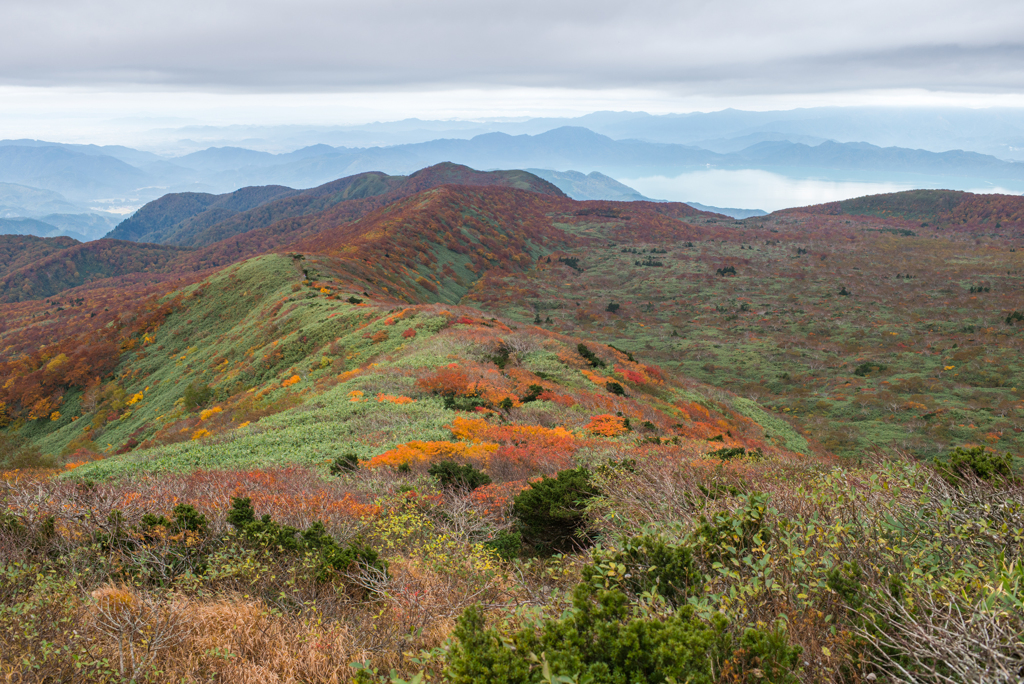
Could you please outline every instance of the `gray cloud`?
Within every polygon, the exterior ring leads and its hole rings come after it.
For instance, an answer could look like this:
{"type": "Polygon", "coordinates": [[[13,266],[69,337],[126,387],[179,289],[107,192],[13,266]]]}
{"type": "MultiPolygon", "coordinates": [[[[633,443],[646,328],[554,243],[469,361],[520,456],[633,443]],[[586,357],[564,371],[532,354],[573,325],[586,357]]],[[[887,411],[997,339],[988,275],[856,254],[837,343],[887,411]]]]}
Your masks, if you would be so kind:
{"type": "Polygon", "coordinates": [[[814,0],[662,1],[616,2],[593,0],[586,2],[465,0],[350,2],[315,0],[229,2],[224,0],[133,1],[121,0],[7,0],[4,4],[6,35],[0,46],[0,83],[7,85],[106,85],[145,84],[196,89],[256,91],[325,91],[518,86],[574,88],[653,88],[683,94],[777,93],[900,88],[985,92],[1019,92],[1024,86],[1024,18],[1018,0],[865,0],[840,4],[814,0]]]}

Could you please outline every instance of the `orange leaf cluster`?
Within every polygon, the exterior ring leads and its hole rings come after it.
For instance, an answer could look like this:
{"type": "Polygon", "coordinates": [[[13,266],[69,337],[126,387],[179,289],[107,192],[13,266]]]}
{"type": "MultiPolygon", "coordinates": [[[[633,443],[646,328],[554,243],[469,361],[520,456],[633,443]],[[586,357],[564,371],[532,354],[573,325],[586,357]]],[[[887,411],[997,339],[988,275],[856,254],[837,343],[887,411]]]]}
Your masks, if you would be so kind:
{"type": "Polygon", "coordinates": [[[340,373],[337,379],[342,383],[344,383],[358,375],[364,369],[358,368],[340,373]]]}
{"type": "Polygon", "coordinates": [[[445,460],[486,464],[489,459],[498,449],[498,445],[490,443],[464,443],[440,441],[427,442],[423,441],[410,441],[375,457],[365,464],[370,468],[389,466],[394,467],[406,464],[429,464],[445,460]]]}
{"type": "Polygon", "coordinates": [[[497,405],[507,398],[515,405],[519,405],[519,398],[512,390],[510,381],[493,368],[474,368],[478,373],[478,380],[472,380],[466,369],[456,364],[451,364],[418,379],[415,384],[417,388],[435,395],[450,396],[478,397],[492,405],[497,405]]]}
{"type": "Polygon", "coordinates": [[[511,468],[514,472],[534,474],[538,472],[554,472],[571,466],[572,457],[579,446],[571,432],[562,427],[546,428],[535,425],[492,425],[482,418],[475,419],[456,417],[448,427],[456,438],[474,442],[501,445],[487,463],[490,472],[501,471],[507,473],[511,468]]]}
{"type": "Polygon", "coordinates": [[[456,417],[448,428],[456,438],[477,442],[485,441],[512,444],[534,443],[549,447],[565,447],[575,439],[572,433],[562,427],[548,428],[536,425],[492,425],[484,418],[473,419],[456,417]]]}
{"type": "Polygon", "coordinates": [[[687,417],[691,420],[697,422],[706,422],[710,420],[710,412],[703,406],[695,402],[681,402],[676,405],[684,411],[687,417]]]}
{"type": "Polygon", "coordinates": [[[450,364],[449,366],[443,367],[430,374],[420,378],[416,381],[415,386],[423,391],[433,394],[455,396],[470,396],[474,391],[474,384],[470,380],[468,374],[456,364],[450,364]]]}
{"type": "Polygon", "coordinates": [[[400,405],[405,404],[414,403],[415,400],[409,397],[403,396],[395,396],[381,393],[377,395],[377,401],[381,403],[385,402],[389,402],[400,405]]]}
{"type": "Polygon", "coordinates": [[[474,489],[470,495],[471,500],[482,507],[485,515],[498,515],[509,505],[513,498],[529,486],[529,482],[525,480],[518,480],[502,483],[496,483],[482,486],[474,489]]]}
{"type": "Polygon", "coordinates": [[[642,364],[624,359],[620,356],[621,363],[616,366],[615,370],[622,378],[631,383],[636,384],[663,384],[664,378],[661,369],[653,365],[642,364]]]}
{"type": "Polygon", "coordinates": [[[288,387],[298,383],[301,379],[299,375],[294,375],[287,379],[282,382],[282,387],[288,387]]]}
{"type": "Polygon", "coordinates": [[[624,418],[609,414],[602,414],[593,417],[585,429],[594,434],[610,437],[616,436],[626,432],[625,422],[624,418]]]}

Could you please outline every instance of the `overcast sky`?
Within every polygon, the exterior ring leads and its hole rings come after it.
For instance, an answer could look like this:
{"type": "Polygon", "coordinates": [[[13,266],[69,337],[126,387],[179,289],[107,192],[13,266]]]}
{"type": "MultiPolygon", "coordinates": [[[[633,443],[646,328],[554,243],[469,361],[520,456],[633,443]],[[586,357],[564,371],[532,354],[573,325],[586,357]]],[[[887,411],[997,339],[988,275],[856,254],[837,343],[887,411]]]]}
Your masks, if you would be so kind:
{"type": "Polygon", "coordinates": [[[407,118],[468,118],[579,114],[599,109],[644,110],[655,113],[721,109],[728,106],[762,109],[829,104],[948,104],[968,106],[1024,105],[1024,14],[1019,0],[873,0],[840,3],[823,0],[657,0],[564,2],[557,0],[462,0],[349,2],[336,0],[174,0],[3,0],[5,35],[0,47],[0,136],[53,137],[53,130],[86,132],[115,121],[144,117],[155,126],[182,123],[349,123],[407,118]]]}

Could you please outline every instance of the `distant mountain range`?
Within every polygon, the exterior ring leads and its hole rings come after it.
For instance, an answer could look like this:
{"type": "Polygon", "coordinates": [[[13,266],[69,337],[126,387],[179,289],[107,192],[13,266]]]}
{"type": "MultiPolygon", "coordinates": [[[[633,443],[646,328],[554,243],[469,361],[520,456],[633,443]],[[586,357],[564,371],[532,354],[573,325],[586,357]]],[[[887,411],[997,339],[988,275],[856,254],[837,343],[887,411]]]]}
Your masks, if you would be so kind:
{"type": "Polygon", "coordinates": [[[366,148],[427,142],[447,138],[469,139],[486,133],[501,132],[511,135],[535,135],[564,126],[584,127],[617,140],[628,139],[695,146],[719,153],[737,152],[759,142],[784,140],[813,146],[830,139],[840,142],[864,141],[881,147],[899,147],[939,152],[957,149],[979,152],[1007,160],[1024,160],[1024,110],[1011,108],[976,109],[923,107],[822,107],[792,110],[755,112],[730,109],[715,112],[653,115],[643,112],[596,112],[579,117],[535,118],[518,121],[436,121],[416,119],[341,126],[309,126],[291,125],[269,126],[193,126],[153,130],[146,139],[166,156],[176,156],[212,147],[239,147],[286,152],[321,143],[337,147],[366,148]]]}
{"type": "MultiPolygon", "coordinates": [[[[279,199],[344,178],[372,172],[387,176],[403,176],[444,161],[484,169],[529,168],[574,199],[647,200],[645,196],[615,178],[673,177],[697,171],[759,169],[790,177],[832,181],[897,181],[905,187],[945,187],[962,190],[988,186],[1024,191],[1024,163],[978,152],[955,149],[940,151],[836,140],[853,138],[977,142],[987,135],[1001,135],[1007,157],[1024,147],[1024,122],[1016,110],[985,110],[973,113],[956,110],[888,110],[851,108],[763,112],[722,111],[716,113],[654,116],[635,112],[600,112],[573,119],[543,119],[494,123],[409,121],[319,129],[326,140],[358,131],[355,141],[410,140],[396,145],[334,146],[320,142],[278,154],[239,146],[217,146],[168,157],[127,147],[67,144],[30,140],[0,140],[0,231],[46,236],[67,235],[83,241],[101,237],[137,208],[168,193],[178,195],[174,201],[202,205],[202,211],[173,229],[181,233],[168,244],[194,244],[199,235],[228,217],[251,210],[269,199],[279,199]]],[[[161,236],[169,226],[129,225],[123,237],[136,241],[155,229],[161,236]]],[[[760,214],[755,208],[707,209],[739,218],[760,214]]],[[[299,141],[313,129],[289,130],[290,140],[299,141]]],[[[191,130],[209,138],[222,129],[191,130]]],[[[265,133],[281,136],[282,130],[266,129],[265,133]]]]}
{"type": "Polygon", "coordinates": [[[132,154],[124,148],[98,148],[8,140],[0,145],[0,180],[58,192],[73,202],[97,203],[115,197],[140,203],[170,192],[194,191],[220,193],[251,185],[284,185],[292,187],[314,187],[338,178],[369,171],[403,175],[446,160],[479,168],[527,168],[572,169],[623,177],[674,175],[700,169],[762,169],[785,173],[835,177],[896,174],[980,179],[1024,183],[1024,163],[1007,162],[990,155],[960,151],[937,152],[828,141],[815,145],[783,140],[761,141],[736,152],[720,153],[690,145],[615,139],[581,127],[562,127],[535,135],[483,134],[470,139],[444,139],[388,147],[344,148],[316,145],[280,155],[240,148],[212,148],[175,158],[156,160],[144,153],[132,154]]]}

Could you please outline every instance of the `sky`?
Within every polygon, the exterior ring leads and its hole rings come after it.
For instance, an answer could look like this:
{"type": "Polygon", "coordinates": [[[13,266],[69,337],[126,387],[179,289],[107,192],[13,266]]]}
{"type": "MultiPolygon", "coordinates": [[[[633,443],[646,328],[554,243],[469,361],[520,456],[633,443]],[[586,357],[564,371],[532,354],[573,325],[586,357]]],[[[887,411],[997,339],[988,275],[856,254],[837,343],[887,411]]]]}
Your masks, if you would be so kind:
{"type": "Polygon", "coordinates": [[[0,44],[0,137],[110,143],[144,128],[197,124],[351,124],[409,118],[456,119],[578,115],[598,110],[627,110],[657,113],[719,110],[728,107],[759,110],[828,105],[1024,106],[1024,16],[1018,0],[862,0],[842,3],[801,0],[637,0],[633,2],[536,0],[461,0],[352,2],[348,0],[175,0],[4,0],[5,38],[0,44]]]}

